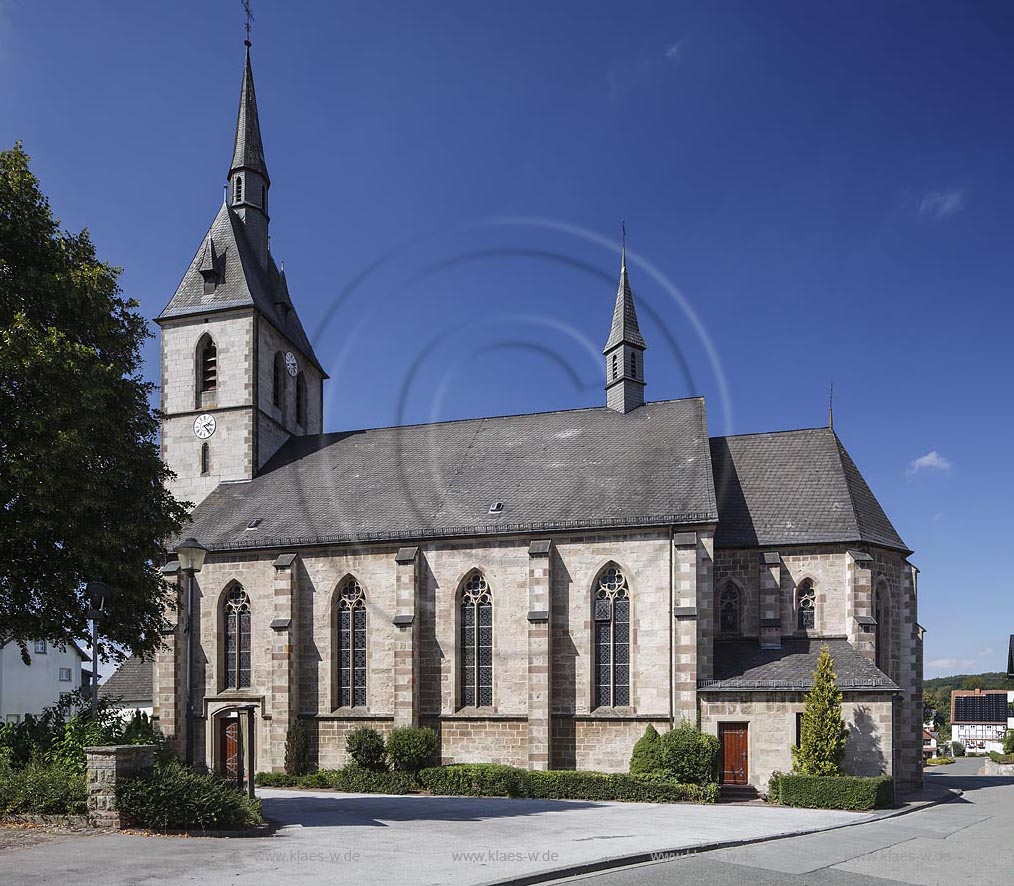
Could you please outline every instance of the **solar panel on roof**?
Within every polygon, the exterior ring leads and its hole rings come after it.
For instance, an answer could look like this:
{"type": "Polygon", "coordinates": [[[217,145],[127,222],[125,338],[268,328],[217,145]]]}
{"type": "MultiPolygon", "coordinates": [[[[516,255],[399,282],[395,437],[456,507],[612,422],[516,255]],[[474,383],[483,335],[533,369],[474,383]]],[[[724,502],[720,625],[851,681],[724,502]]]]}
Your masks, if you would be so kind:
{"type": "Polygon", "coordinates": [[[1008,707],[1006,693],[986,693],[979,695],[956,696],[954,708],[954,722],[1001,723],[1006,724],[1008,715],[1008,707]]]}

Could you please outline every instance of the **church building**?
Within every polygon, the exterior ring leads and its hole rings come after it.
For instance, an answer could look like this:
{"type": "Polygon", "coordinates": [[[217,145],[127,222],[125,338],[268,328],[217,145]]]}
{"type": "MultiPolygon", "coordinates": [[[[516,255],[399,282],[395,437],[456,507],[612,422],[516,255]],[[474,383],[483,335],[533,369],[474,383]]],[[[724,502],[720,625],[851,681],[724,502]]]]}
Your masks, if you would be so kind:
{"type": "Polygon", "coordinates": [[[235,768],[238,731],[252,710],[257,769],[282,770],[288,730],[300,720],[307,728],[313,761],[323,769],[345,763],[345,737],[352,728],[424,725],[437,730],[441,762],[495,762],[533,768],[626,771],[634,743],[651,723],[661,732],[686,719],[721,739],[723,783],[763,789],[772,770],[789,770],[805,696],[822,644],[833,654],[849,730],[846,766],[852,774],[893,774],[903,785],[921,782],[922,630],[917,623],[917,571],[903,542],[832,427],[710,438],[703,398],[644,402],[646,348],[624,259],[609,325],[609,295],[603,292],[604,405],[595,408],[324,434],[323,370],[269,248],[270,190],[248,46],[226,197],[161,316],[162,456],[176,476],[171,491],[195,506],[188,530],[209,552],[193,580],[192,631],[186,633],[190,577],[173,561],[162,570],[180,596],[154,670],[154,710],[165,735],[216,771],[235,768]]]}

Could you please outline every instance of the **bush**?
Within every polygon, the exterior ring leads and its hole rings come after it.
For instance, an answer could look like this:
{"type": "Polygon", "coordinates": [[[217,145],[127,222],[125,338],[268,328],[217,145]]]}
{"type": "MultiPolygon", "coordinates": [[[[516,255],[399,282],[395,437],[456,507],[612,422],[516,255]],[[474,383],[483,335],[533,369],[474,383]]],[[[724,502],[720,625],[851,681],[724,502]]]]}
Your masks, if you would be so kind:
{"type": "Polygon", "coordinates": [[[87,793],[85,775],[72,766],[50,763],[35,759],[22,769],[14,769],[7,765],[0,765],[0,815],[64,815],[85,813],[87,793]]]}
{"type": "Polygon", "coordinates": [[[704,734],[695,725],[683,720],[677,727],[660,736],[660,752],[662,763],[662,772],[671,780],[680,784],[694,784],[701,785],[717,782],[720,748],[719,741],[715,736],[704,734]]]}
{"type": "Polygon", "coordinates": [[[936,757],[934,758],[928,758],[925,762],[925,766],[940,766],[954,763],[954,759],[949,757],[936,757]]]}
{"type": "Polygon", "coordinates": [[[370,770],[351,762],[340,769],[324,770],[297,777],[286,773],[266,772],[256,773],[255,784],[262,787],[323,789],[349,793],[380,793],[401,795],[418,791],[418,785],[413,775],[402,772],[391,772],[370,770]]]}
{"type": "Polygon", "coordinates": [[[376,730],[369,727],[360,727],[350,732],[346,739],[346,749],[352,760],[362,768],[373,771],[381,772],[387,770],[385,744],[382,735],[376,730]]]}
{"type": "Polygon", "coordinates": [[[1001,754],[995,751],[991,751],[987,754],[992,762],[1000,764],[1014,764],[1014,754],[1001,754]]]}
{"type": "Polygon", "coordinates": [[[292,775],[285,772],[268,772],[257,772],[255,775],[255,785],[263,787],[285,788],[296,787],[300,785],[301,777],[292,775]]]}
{"type": "Polygon", "coordinates": [[[718,785],[713,783],[701,785],[680,784],[661,776],[654,776],[568,771],[531,771],[495,764],[456,764],[425,769],[419,773],[420,782],[430,793],[457,796],[504,796],[543,799],[650,802],[657,803],[685,802],[714,803],[718,797],[718,785]]]}
{"type": "Polygon", "coordinates": [[[284,764],[285,772],[293,776],[301,776],[307,774],[310,770],[309,744],[306,726],[302,720],[297,719],[293,724],[289,726],[286,733],[284,764]]]}
{"type": "Polygon", "coordinates": [[[781,780],[785,774],[775,769],[769,777],[766,801],[773,804],[781,803],[780,794],[781,780]]]}
{"type": "Polygon", "coordinates": [[[958,757],[965,756],[966,749],[964,744],[959,741],[951,741],[953,756],[958,757]]]}
{"type": "Polygon", "coordinates": [[[646,729],[644,734],[635,744],[633,750],[629,768],[630,775],[642,775],[656,773],[663,770],[661,737],[653,725],[649,724],[646,729]]]}
{"type": "Polygon", "coordinates": [[[856,811],[865,811],[890,804],[893,798],[893,782],[889,776],[868,777],[842,776],[811,776],[793,775],[779,775],[777,782],[778,802],[790,806],[823,809],[836,809],[856,811]]]}
{"type": "Polygon", "coordinates": [[[1014,755],[1014,729],[1010,729],[1005,732],[1003,739],[1003,754],[1006,756],[1014,755]]]}
{"type": "Polygon", "coordinates": [[[814,776],[835,776],[841,774],[848,733],[842,715],[842,694],[837,684],[837,679],[829,647],[825,644],[820,651],[812,689],[806,694],[804,708],[800,723],[800,745],[792,749],[793,773],[814,776]]]}
{"type": "Polygon", "coordinates": [[[160,831],[194,829],[232,830],[252,827],[263,823],[259,801],[249,799],[232,784],[215,775],[201,774],[177,761],[156,764],[151,775],[128,779],[117,786],[117,806],[122,816],[132,824],[160,831]]]}
{"type": "Polygon", "coordinates": [[[395,770],[414,773],[432,764],[436,754],[437,738],[434,730],[424,727],[403,727],[392,730],[387,739],[386,751],[388,759],[395,770]]]}

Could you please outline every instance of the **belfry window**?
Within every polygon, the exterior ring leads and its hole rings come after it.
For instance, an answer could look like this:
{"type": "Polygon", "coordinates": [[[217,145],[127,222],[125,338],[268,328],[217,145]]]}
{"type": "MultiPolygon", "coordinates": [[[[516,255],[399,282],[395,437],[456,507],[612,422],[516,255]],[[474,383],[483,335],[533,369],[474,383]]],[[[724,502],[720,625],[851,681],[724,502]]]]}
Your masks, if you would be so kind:
{"type": "Polygon", "coordinates": [[[224,668],[225,672],[225,685],[226,689],[247,688],[251,685],[251,611],[249,599],[245,591],[239,585],[235,585],[226,596],[224,603],[225,643],[224,668]]]}
{"type": "Polygon", "coordinates": [[[614,353],[612,356],[612,379],[615,380],[618,378],[618,355],[614,353]]]}
{"type": "Polygon", "coordinates": [[[626,578],[619,566],[612,564],[604,569],[596,583],[593,604],[595,672],[595,707],[626,706],[630,704],[630,596],[626,578]]]}
{"type": "Polygon", "coordinates": [[[631,378],[636,379],[637,377],[636,353],[632,351],[630,354],[630,370],[631,378]]]}
{"type": "Polygon", "coordinates": [[[741,630],[741,611],[740,594],[738,588],[729,583],[722,591],[719,600],[719,629],[721,634],[739,634],[741,630]]]}
{"type": "Polygon", "coordinates": [[[243,200],[243,183],[242,176],[237,176],[234,183],[234,203],[241,203],[243,200]]]}
{"type": "Polygon", "coordinates": [[[217,390],[217,349],[213,340],[206,335],[199,346],[199,389],[201,393],[217,390]]]}
{"type": "Polygon", "coordinates": [[[281,352],[277,352],[274,357],[273,366],[272,391],[272,402],[275,407],[281,408],[283,403],[284,391],[284,380],[286,371],[284,367],[284,359],[281,352]]]}
{"type": "Polygon", "coordinates": [[[476,571],[466,581],[461,592],[460,615],[460,656],[461,678],[460,701],[463,707],[485,707],[493,705],[493,643],[492,598],[490,589],[483,575],[476,571]]]}
{"type": "Polygon", "coordinates": [[[367,637],[367,614],[363,589],[356,579],[350,577],[343,583],[337,602],[337,699],[339,707],[361,707],[366,705],[367,655],[366,649],[367,637]]]}
{"type": "Polygon", "coordinates": [[[304,374],[301,372],[297,374],[296,383],[296,422],[298,426],[305,427],[307,423],[307,392],[304,374]]]}
{"type": "Polygon", "coordinates": [[[816,625],[815,612],[815,591],[812,581],[806,580],[798,588],[797,595],[798,629],[801,631],[814,630],[816,625]]]}

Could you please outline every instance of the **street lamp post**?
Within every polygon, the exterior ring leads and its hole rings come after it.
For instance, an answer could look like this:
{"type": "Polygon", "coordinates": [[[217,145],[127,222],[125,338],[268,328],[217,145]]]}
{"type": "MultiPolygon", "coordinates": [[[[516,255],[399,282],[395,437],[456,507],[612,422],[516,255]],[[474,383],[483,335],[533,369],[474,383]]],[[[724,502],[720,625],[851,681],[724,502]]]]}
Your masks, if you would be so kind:
{"type": "Polygon", "coordinates": [[[86,616],[91,620],[92,634],[91,640],[92,652],[91,711],[93,719],[97,717],[99,688],[98,679],[98,662],[99,658],[98,647],[98,621],[102,618],[105,601],[112,595],[112,589],[102,581],[92,581],[87,584],[86,591],[89,601],[89,609],[86,616]]]}
{"type": "Polygon", "coordinates": [[[194,724],[193,684],[194,640],[193,622],[195,574],[201,570],[208,550],[195,539],[191,537],[186,539],[177,546],[176,551],[181,570],[187,575],[187,596],[185,630],[187,636],[185,678],[185,718],[186,724],[185,759],[188,766],[194,763],[194,742],[193,738],[194,724]]]}

